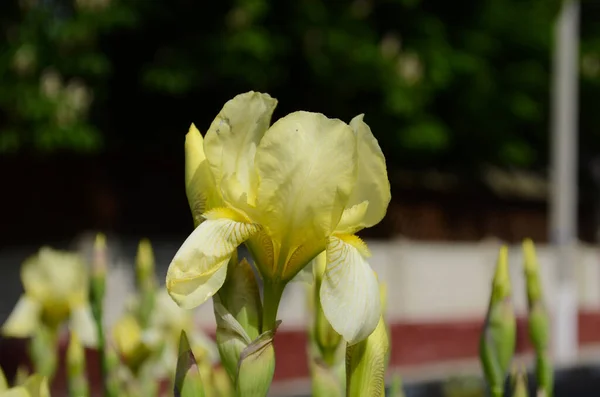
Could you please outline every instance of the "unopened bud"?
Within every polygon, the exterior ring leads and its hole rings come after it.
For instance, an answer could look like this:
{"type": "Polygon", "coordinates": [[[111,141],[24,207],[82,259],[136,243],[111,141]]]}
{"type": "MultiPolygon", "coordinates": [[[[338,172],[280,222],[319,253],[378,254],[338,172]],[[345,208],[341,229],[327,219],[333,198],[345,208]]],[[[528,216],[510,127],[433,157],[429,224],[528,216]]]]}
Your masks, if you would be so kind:
{"type": "Polygon", "coordinates": [[[138,284],[142,290],[150,289],[155,286],[155,261],[152,246],[148,239],[144,239],[139,242],[136,258],[136,269],[138,284]]]}
{"type": "Polygon", "coordinates": [[[72,331],[70,335],[70,340],[67,352],[67,373],[70,395],[84,397],[89,396],[89,388],[86,376],[85,369],[86,364],[85,359],[85,351],[83,346],[77,335],[72,331]]]}
{"type": "Polygon", "coordinates": [[[389,341],[386,326],[383,316],[381,316],[378,325],[371,335],[364,340],[353,345],[346,346],[346,364],[347,396],[354,397],[364,396],[385,397],[385,363],[389,348],[389,341]]]}
{"type": "Polygon", "coordinates": [[[94,276],[98,276],[105,277],[108,265],[107,252],[107,247],[106,238],[104,234],[98,233],[95,240],[93,254],[92,272],[94,276]]]}
{"type": "Polygon", "coordinates": [[[8,389],[8,383],[6,378],[4,372],[0,366],[0,392],[2,392],[8,389]]]}
{"type": "Polygon", "coordinates": [[[270,387],[273,378],[275,367],[275,353],[273,345],[273,340],[279,321],[272,330],[267,331],[262,334],[241,353],[236,382],[236,392],[238,396],[251,397],[262,397],[266,396],[270,387]]]}
{"type": "Polygon", "coordinates": [[[250,264],[244,259],[238,262],[236,257],[230,261],[227,277],[225,283],[213,299],[214,303],[215,316],[217,323],[216,340],[223,365],[231,377],[235,381],[237,374],[240,357],[243,351],[259,336],[262,318],[262,307],[257,283],[250,264]]]}
{"type": "Polygon", "coordinates": [[[511,300],[511,289],[508,268],[508,248],[504,245],[500,251],[495,274],[492,284],[492,290],[489,307],[480,341],[480,357],[486,378],[491,390],[492,396],[502,396],[506,377],[515,348],[516,322],[513,306],[511,300]]]}

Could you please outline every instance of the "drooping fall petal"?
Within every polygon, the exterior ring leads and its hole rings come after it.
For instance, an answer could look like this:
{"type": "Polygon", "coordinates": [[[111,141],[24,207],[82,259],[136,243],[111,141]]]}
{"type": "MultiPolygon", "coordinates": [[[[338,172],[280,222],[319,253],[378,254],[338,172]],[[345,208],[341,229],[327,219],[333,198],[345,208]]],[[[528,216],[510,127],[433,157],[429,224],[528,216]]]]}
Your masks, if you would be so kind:
{"type": "Polygon", "coordinates": [[[17,303],[15,307],[2,327],[2,334],[9,337],[23,338],[31,336],[36,331],[40,321],[41,311],[42,307],[36,300],[32,299],[26,295],[22,295],[17,303]]]}
{"type": "Polygon", "coordinates": [[[215,294],[224,283],[227,271],[226,265],[238,246],[259,230],[259,226],[251,223],[244,222],[230,211],[223,209],[218,209],[205,214],[206,221],[196,228],[186,240],[175,255],[168,269],[166,280],[167,289],[174,301],[184,308],[191,309],[203,303],[215,294]]]}
{"type": "Polygon", "coordinates": [[[367,338],[377,326],[381,315],[381,307],[379,285],[375,274],[365,259],[368,252],[365,245],[358,237],[351,235],[331,237],[327,249],[327,264],[320,290],[320,297],[323,310],[332,327],[351,345],[367,338]]]}

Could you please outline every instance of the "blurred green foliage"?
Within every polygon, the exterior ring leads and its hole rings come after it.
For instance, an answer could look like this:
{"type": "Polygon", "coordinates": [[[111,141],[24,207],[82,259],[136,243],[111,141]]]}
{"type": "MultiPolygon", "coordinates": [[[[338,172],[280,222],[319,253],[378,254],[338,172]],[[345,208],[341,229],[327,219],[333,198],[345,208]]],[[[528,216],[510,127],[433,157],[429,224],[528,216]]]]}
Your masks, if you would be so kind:
{"type": "MultiPolygon", "coordinates": [[[[22,0],[0,6],[4,50],[0,57],[1,151],[70,149],[155,148],[179,153],[185,131],[192,120],[205,129],[218,105],[238,93],[249,90],[267,91],[280,100],[279,115],[301,108],[348,120],[362,111],[380,141],[390,164],[406,167],[439,167],[468,171],[487,163],[528,168],[543,166],[547,159],[553,26],[561,0],[474,0],[458,3],[441,0],[353,0],[349,2],[249,0],[233,0],[218,2],[195,2],[188,0],[22,0]]],[[[584,0],[581,55],[582,99],[581,136],[588,148],[600,148],[600,119],[593,110],[593,98],[600,94],[600,29],[593,21],[600,13],[600,5],[584,0]]]]}
{"type": "Polygon", "coordinates": [[[135,11],[113,0],[21,0],[4,2],[0,7],[3,51],[0,55],[0,73],[2,84],[0,92],[0,108],[2,112],[2,129],[0,133],[0,151],[12,151],[29,147],[42,151],[64,148],[83,150],[98,148],[102,142],[101,133],[93,125],[88,116],[95,97],[102,94],[102,87],[111,70],[111,60],[98,47],[98,37],[124,25],[131,25],[135,20],[135,11]]]}

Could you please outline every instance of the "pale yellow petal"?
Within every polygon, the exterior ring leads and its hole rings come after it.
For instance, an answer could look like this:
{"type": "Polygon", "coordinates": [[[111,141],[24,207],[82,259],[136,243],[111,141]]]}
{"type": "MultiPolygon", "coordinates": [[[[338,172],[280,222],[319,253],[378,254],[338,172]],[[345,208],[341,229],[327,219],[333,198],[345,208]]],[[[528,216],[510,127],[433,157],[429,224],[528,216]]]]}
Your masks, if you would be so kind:
{"type": "Polygon", "coordinates": [[[83,302],[87,297],[87,269],[81,256],[72,252],[56,250],[48,247],[42,247],[37,254],[26,259],[21,268],[21,278],[26,294],[39,301],[44,303],[50,300],[58,304],[68,305],[83,302]]]}
{"type": "Polygon", "coordinates": [[[13,388],[12,388],[2,392],[0,392],[0,397],[31,397],[31,396],[27,390],[27,389],[21,386],[13,388]]]}
{"type": "Polygon", "coordinates": [[[211,173],[209,164],[204,153],[204,142],[202,136],[193,123],[186,136],[185,143],[185,169],[186,193],[195,224],[196,226],[204,220],[202,214],[211,209],[222,205],[222,200],[214,179],[211,173]]]}
{"type": "Polygon", "coordinates": [[[239,245],[260,229],[257,225],[238,221],[227,218],[221,218],[211,219],[210,214],[205,214],[207,220],[198,226],[186,240],[175,255],[168,269],[166,280],[166,285],[170,295],[179,306],[188,309],[198,306],[214,295],[223,284],[226,274],[226,264],[239,245]]]}
{"type": "Polygon", "coordinates": [[[381,308],[379,288],[376,276],[364,257],[362,243],[356,236],[339,236],[343,238],[331,237],[327,249],[327,263],[320,291],[320,297],[323,310],[332,327],[351,345],[367,338],[377,326],[381,313],[381,308]]]}
{"type": "Polygon", "coordinates": [[[336,228],[336,232],[342,234],[351,234],[365,227],[363,222],[369,206],[369,201],[364,201],[345,209],[343,213],[339,223],[336,228]]]}
{"type": "Polygon", "coordinates": [[[391,198],[390,185],[387,173],[385,158],[377,141],[368,125],[363,120],[364,115],[360,114],[353,119],[350,124],[356,135],[357,141],[358,163],[358,173],[357,180],[349,200],[346,211],[351,213],[343,215],[344,224],[341,224],[337,231],[341,233],[353,233],[363,228],[373,226],[380,222],[384,217],[391,198]],[[363,205],[368,202],[363,215],[361,220],[351,219],[357,215],[357,205],[363,205]],[[350,219],[356,222],[353,228],[348,225],[350,219]]]}
{"type": "Polygon", "coordinates": [[[275,240],[282,242],[281,250],[290,254],[296,248],[305,244],[311,247],[309,260],[324,249],[325,239],[337,226],[355,182],[357,166],[356,140],[352,129],[342,121],[328,118],[321,114],[305,112],[294,112],[275,122],[263,138],[257,150],[256,163],[260,182],[257,201],[257,207],[261,210],[259,222],[267,228],[275,240]],[[323,240],[322,247],[315,246],[314,242],[323,240]]]}
{"type": "MultiPolygon", "coordinates": [[[[226,195],[232,192],[244,193],[243,198],[246,202],[253,203],[255,199],[257,178],[254,166],[254,157],[259,143],[270,124],[272,114],[277,104],[277,100],[266,94],[251,91],[238,95],[226,103],[211,125],[205,137],[204,144],[204,150],[217,186],[224,190],[226,195]],[[231,182],[238,185],[235,189],[223,188],[223,183],[227,184],[231,182]]],[[[226,197],[230,201],[236,201],[242,199],[242,194],[239,194],[235,197],[226,197]]]]}
{"type": "Polygon", "coordinates": [[[2,334],[5,336],[19,338],[25,338],[33,335],[40,322],[41,310],[41,305],[37,301],[30,298],[26,295],[22,295],[17,303],[15,307],[2,327],[2,334]]]}
{"type": "Polygon", "coordinates": [[[87,347],[96,347],[98,342],[97,337],[97,332],[90,305],[88,303],[81,305],[79,305],[73,309],[71,313],[70,324],[71,329],[77,334],[82,344],[87,347]]]}

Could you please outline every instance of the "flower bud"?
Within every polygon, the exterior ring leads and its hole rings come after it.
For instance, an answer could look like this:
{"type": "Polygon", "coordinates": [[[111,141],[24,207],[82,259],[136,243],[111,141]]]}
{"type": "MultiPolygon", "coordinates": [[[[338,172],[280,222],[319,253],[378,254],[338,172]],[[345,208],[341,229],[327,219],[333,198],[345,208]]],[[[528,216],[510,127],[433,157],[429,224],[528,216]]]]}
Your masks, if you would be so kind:
{"type": "Polygon", "coordinates": [[[156,283],[155,276],[155,261],[154,254],[151,243],[148,239],[142,239],[139,243],[136,258],[136,272],[138,283],[138,285],[142,291],[154,288],[156,283]]]}
{"type": "Polygon", "coordinates": [[[343,385],[333,368],[328,365],[318,358],[313,358],[311,365],[311,373],[312,395],[315,397],[343,397],[344,395],[343,385]]]}
{"type": "Polygon", "coordinates": [[[492,291],[488,311],[480,341],[480,358],[486,378],[490,387],[492,396],[503,396],[504,383],[515,348],[516,322],[511,297],[511,288],[508,267],[508,248],[504,246],[500,249],[496,270],[492,284],[492,291]]]}
{"type": "Polygon", "coordinates": [[[279,321],[273,329],[265,332],[252,342],[241,354],[236,381],[236,392],[238,396],[251,397],[266,397],[273,378],[275,366],[275,353],[273,345],[273,340],[279,321]]]}
{"type": "Polygon", "coordinates": [[[86,367],[85,356],[85,350],[78,336],[71,330],[69,345],[67,351],[67,374],[69,390],[69,394],[73,396],[79,396],[84,397],[89,396],[89,388],[86,376],[85,367],[86,367]]]}
{"type": "Polygon", "coordinates": [[[529,310],[528,319],[529,336],[536,353],[536,376],[539,389],[543,391],[547,397],[553,397],[554,372],[551,359],[548,352],[550,340],[550,329],[549,318],[543,300],[543,291],[539,271],[539,267],[534,245],[531,239],[527,239],[523,242],[524,266],[529,310]]]}
{"type": "Polygon", "coordinates": [[[354,397],[364,396],[385,397],[385,363],[389,348],[389,341],[385,321],[381,315],[378,325],[371,335],[364,340],[353,345],[348,345],[346,349],[346,364],[347,396],[354,397]]]}
{"type": "Polygon", "coordinates": [[[240,357],[243,351],[259,336],[262,319],[262,307],[256,279],[250,264],[244,259],[238,262],[235,257],[230,261],[225,283],[214,297],[214,308],[217,325],[216,340],[222,363],[233,381],[235,382],[240,357]]]}

